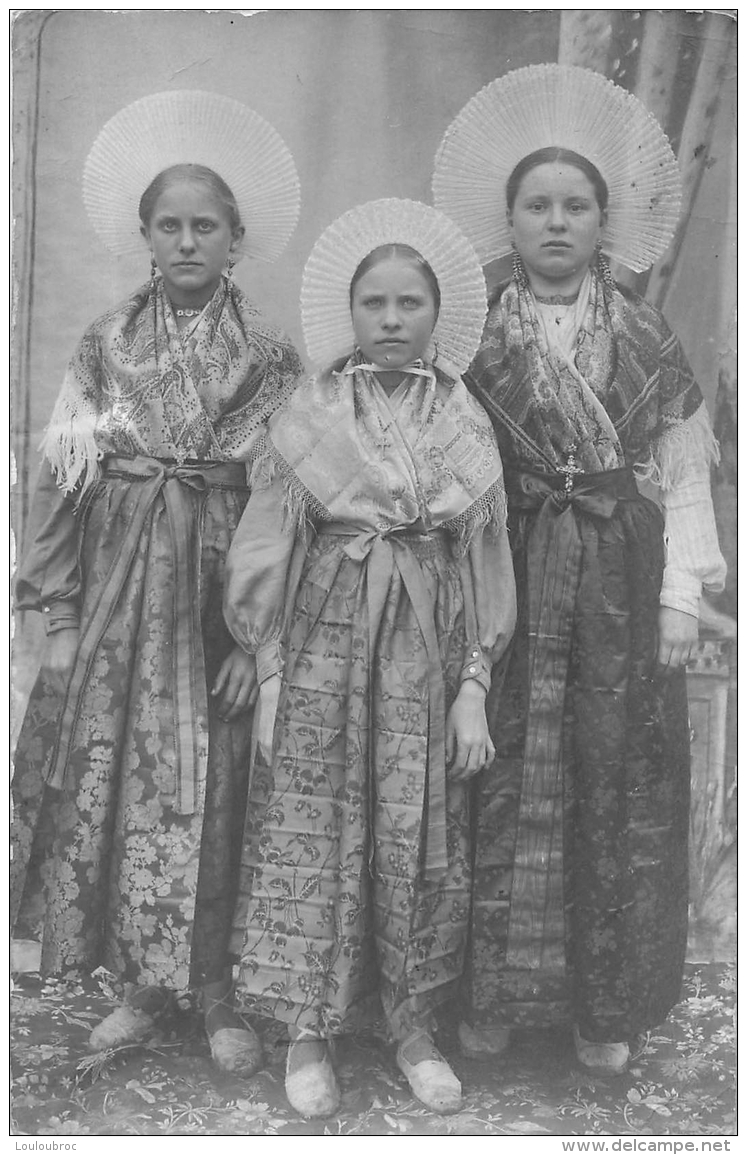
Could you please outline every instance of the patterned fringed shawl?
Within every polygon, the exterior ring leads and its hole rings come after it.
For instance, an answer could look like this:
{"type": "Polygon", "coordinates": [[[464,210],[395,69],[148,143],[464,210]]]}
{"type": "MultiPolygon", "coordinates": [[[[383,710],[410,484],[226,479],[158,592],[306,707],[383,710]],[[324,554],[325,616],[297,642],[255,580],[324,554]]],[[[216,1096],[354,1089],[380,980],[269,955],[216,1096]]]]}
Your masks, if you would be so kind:
{"type": "Polygon", "coordinates": [[[607,285],[593,268],[588,304],[577,339],[575,364],[549,351],[530,292],[513,281],[499,290],[490,309],[481,346],[466,380],[498,425],[503,461],[543,471],[555,471],[573,451],[579,466],[589,473],[631,465],[638,476],[670,489],[688,463],[695,458],[717,461],[718,449],[707,418],[703,398],[680,345],[658,310],[633,293],[607,285]]]}
{"type": "Polygon", "coordinates": [[[478,525],[504,525],[506,513],[501,462],[490,420],[459,379],[455,382],[441,374],[408,377],[405,395],[395,412],[369,369],[350,361],[342,371],[317,375],[301,385],[284,409],[271,420],[252,478],[253,485],[279,470],[284,482],[286,513],[296,526],[306,520],[339,522],[384,534],[419,522],[426,531],[441,527],[454,534],[460,551],[465,549],[478,525]]]}
{"type": "Polygon", "coordinates": [[[105,454],[143,455],[178,460],[246,461],[265,421],[293,391],[303,367],[288,339],[265,322],[256,308],[230,280],[223,279],[189,338],[180,333],[161,279],[147,285],[90,325],[71,361],[41,447],[64,491],[86,490],[99,474],[98,463],[105,454]]]}

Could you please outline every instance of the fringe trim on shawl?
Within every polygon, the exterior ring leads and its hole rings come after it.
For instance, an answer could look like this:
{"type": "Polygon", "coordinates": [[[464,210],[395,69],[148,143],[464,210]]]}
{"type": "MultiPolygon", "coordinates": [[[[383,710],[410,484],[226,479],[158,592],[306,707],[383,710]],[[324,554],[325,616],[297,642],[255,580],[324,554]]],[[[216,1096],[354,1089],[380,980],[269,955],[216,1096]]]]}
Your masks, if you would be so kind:
{"type": "Polygon", "coordinates": [[[485,527],[497,532],[507,524],[507,503],[505,489],[501,479],[491,485],[477,500],[464,511],[443,523],[443,527],[456,538],[455,549],[457,556],[462,557],[466,554],[478,528],[485,527]]]}
{"type": "Polygon", "coordinates": [[[99,463],[103,456],[95,437],[97,418],[96,410],[82,396],[73,394],[70,377],[68,372],[39,447],[54,473],[59,487],[67,494],[79,488],[81,495],[100,478],[99,463]]]}
{"type": "MultiPolygon", "coordinates": [[[[292,469],[267,438],[263,435],[256,444],[249,481],[251,489],[267,489],[279,475],[283,485],[283,529],[299,534],[308,528],[315,529],[315,522],[335,520],[329,510],[303,484],[292,469]]],[[[497,532],[507,524],[507,504],[505,490],[502,480],[498,480],[464,511],[440,525],[455,538],[455,553],[461,557],[466,553],[478,528],[487,527],[497,532]]]]}
{"type": "Polygon", "coordinates": [[[720,448],[712,429],[704,401],[691,416],[666,430],[651,446],[651,455],[648,460],[635,466],[634,473],[638,480],[651,482],[666,491],[673,489],[694,466],[701,464],[709,468],[720,463],[720,448]]]}
{"type": "Polygon", "coordinates": [[[263,435],[255,444],[249,482],[251,489],[263,490],[269,487],[279,474],[283,485],[283,529],[297,534],[309,528],[313,529],[315,521],[333,521],[331,513],[303,484],[292,469],[270,441],[263,435]]]}

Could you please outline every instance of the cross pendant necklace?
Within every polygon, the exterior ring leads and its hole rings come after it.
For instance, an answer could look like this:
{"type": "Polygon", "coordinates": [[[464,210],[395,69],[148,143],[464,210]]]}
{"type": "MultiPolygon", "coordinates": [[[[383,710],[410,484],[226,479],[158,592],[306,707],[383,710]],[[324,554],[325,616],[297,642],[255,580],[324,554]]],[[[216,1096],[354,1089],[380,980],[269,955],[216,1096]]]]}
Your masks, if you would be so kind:
{"type": "Polygon", "coordinates": [[[576,475],[583,474],[584,470],[576,465],[576,456],[575,458],[576,445],[572,443],[567,452],[567,456],[566,465],[558,467],[558,472],[564,475],[565,479],[565,491],[566,495],[570,495],[573,489],[576,475]]]}

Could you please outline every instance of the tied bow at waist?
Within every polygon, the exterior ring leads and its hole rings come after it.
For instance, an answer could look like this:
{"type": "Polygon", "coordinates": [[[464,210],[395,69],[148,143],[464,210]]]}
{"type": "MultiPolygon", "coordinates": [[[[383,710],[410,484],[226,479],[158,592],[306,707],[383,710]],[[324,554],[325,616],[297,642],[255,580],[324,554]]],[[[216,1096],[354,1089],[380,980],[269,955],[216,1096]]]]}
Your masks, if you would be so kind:
{"type": "Polygon", "coordinates": [[[206,744],[208,707],[199,600],[199,575],[201,548],[200,517],[186,495],[188,490],[203,497],[212,488],[247,492],[245,466],[240,463],[176,463],[143,456],[109,456],[104,463],[100,485],[129,480],[139,486],[126,531],[80,637],[75,667],[67,690],[56,747],[46,776],[51,787],[63,788],[71,746],[87,680],[94,658],[125,586],[149,514],[159,497],[163,499],[168,521],[173,564],[174,583],[173,596],[172,672],[176,773],[176,812],[184,814],[195,813],[198,788],[206,773],[206,744]]]}
{"type": "Polygon", "coordinates": [[[623,469],[591,474],[568,468],[553,474],[520,471],[507,474],[506,481],[510,511],[537,512],[528,530],[526,566],[529,660],[528,707],[525,748],[508,931],[507,965],[535,969],[564,966],[564,917],[562,883],[563,765],[563,715],[571,649],[574,612],[585,548],[594,548],[597,535],[588,535],[579,523],[579,515],[611,519],[620,501],[636,500],[639,495],[631,469],[623,469]]]}
{"type": "Polygon", "coordinates": [[[424,787],[426,816],[425,876],[432,879],[443,877],[448,865],[446,829],[445,689],[433,605],[418,561],[411,547],[413,542],[447,538],[444,531],[436,530],[420,534],[411,526],[381,532],[374,529],[360,529],[348,524],[332,522],[318,526],[318,532],[351,539],[343,550],[352,561],[367,562],[366,581],[369,627],[369,669],[373,668],[373,658],[392,578],[398,572],[408,596],[424,642],[428,664],[429,695],[427,749],[427,776],[424,787]]]}
{"type": "Polygon", "coordinates": [[[559,513],[570,509],[607,519],[611,518],[619,500],[630,500],[638,497],[638,490],[631,468],[624,468],[597,473],[587,473],[577,470],[565,470],[554,473],[542,473],[529,470],[506,472],[506,489],[513,508],[523,510],[539,509],[549,502],[549,510],[559,513]]]}

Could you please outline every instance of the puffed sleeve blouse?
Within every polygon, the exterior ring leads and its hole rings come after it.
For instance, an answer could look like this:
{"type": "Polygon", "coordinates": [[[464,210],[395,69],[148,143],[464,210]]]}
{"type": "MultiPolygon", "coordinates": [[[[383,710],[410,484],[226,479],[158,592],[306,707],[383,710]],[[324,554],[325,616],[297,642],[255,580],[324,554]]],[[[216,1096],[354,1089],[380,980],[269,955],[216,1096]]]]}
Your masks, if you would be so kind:
{"type": "MultiPolygon", "coordinates": [[[[314,531],[306,522],[299,531],[284,518],[284,493],[282,481],[277,476],[263,486],[254,487],[229,551],[223,613],[234,638],[247,652],[256,655],[259,683],[283,670],[283,642],[301,578],[303,565],[314,531]]],[[[459,563],[467,633],[461,678],[475,680],[488,689],[492,667],[503,654],[512,636],[516,617],[515,583],[507,530],[479,525],[459,563]]]]}
{"type": "Polygon", "coordinates": [[[79,530],[74,498],[63,492],[58,486],[53,472],[48,463],[43,461],[30,510],[27,538],[30,544],[23,554],[16,580],[15,601],[18,609],[41,612],[47,634],[78,625],[80,616],[81,580],[79,561],[79,530]]]}

